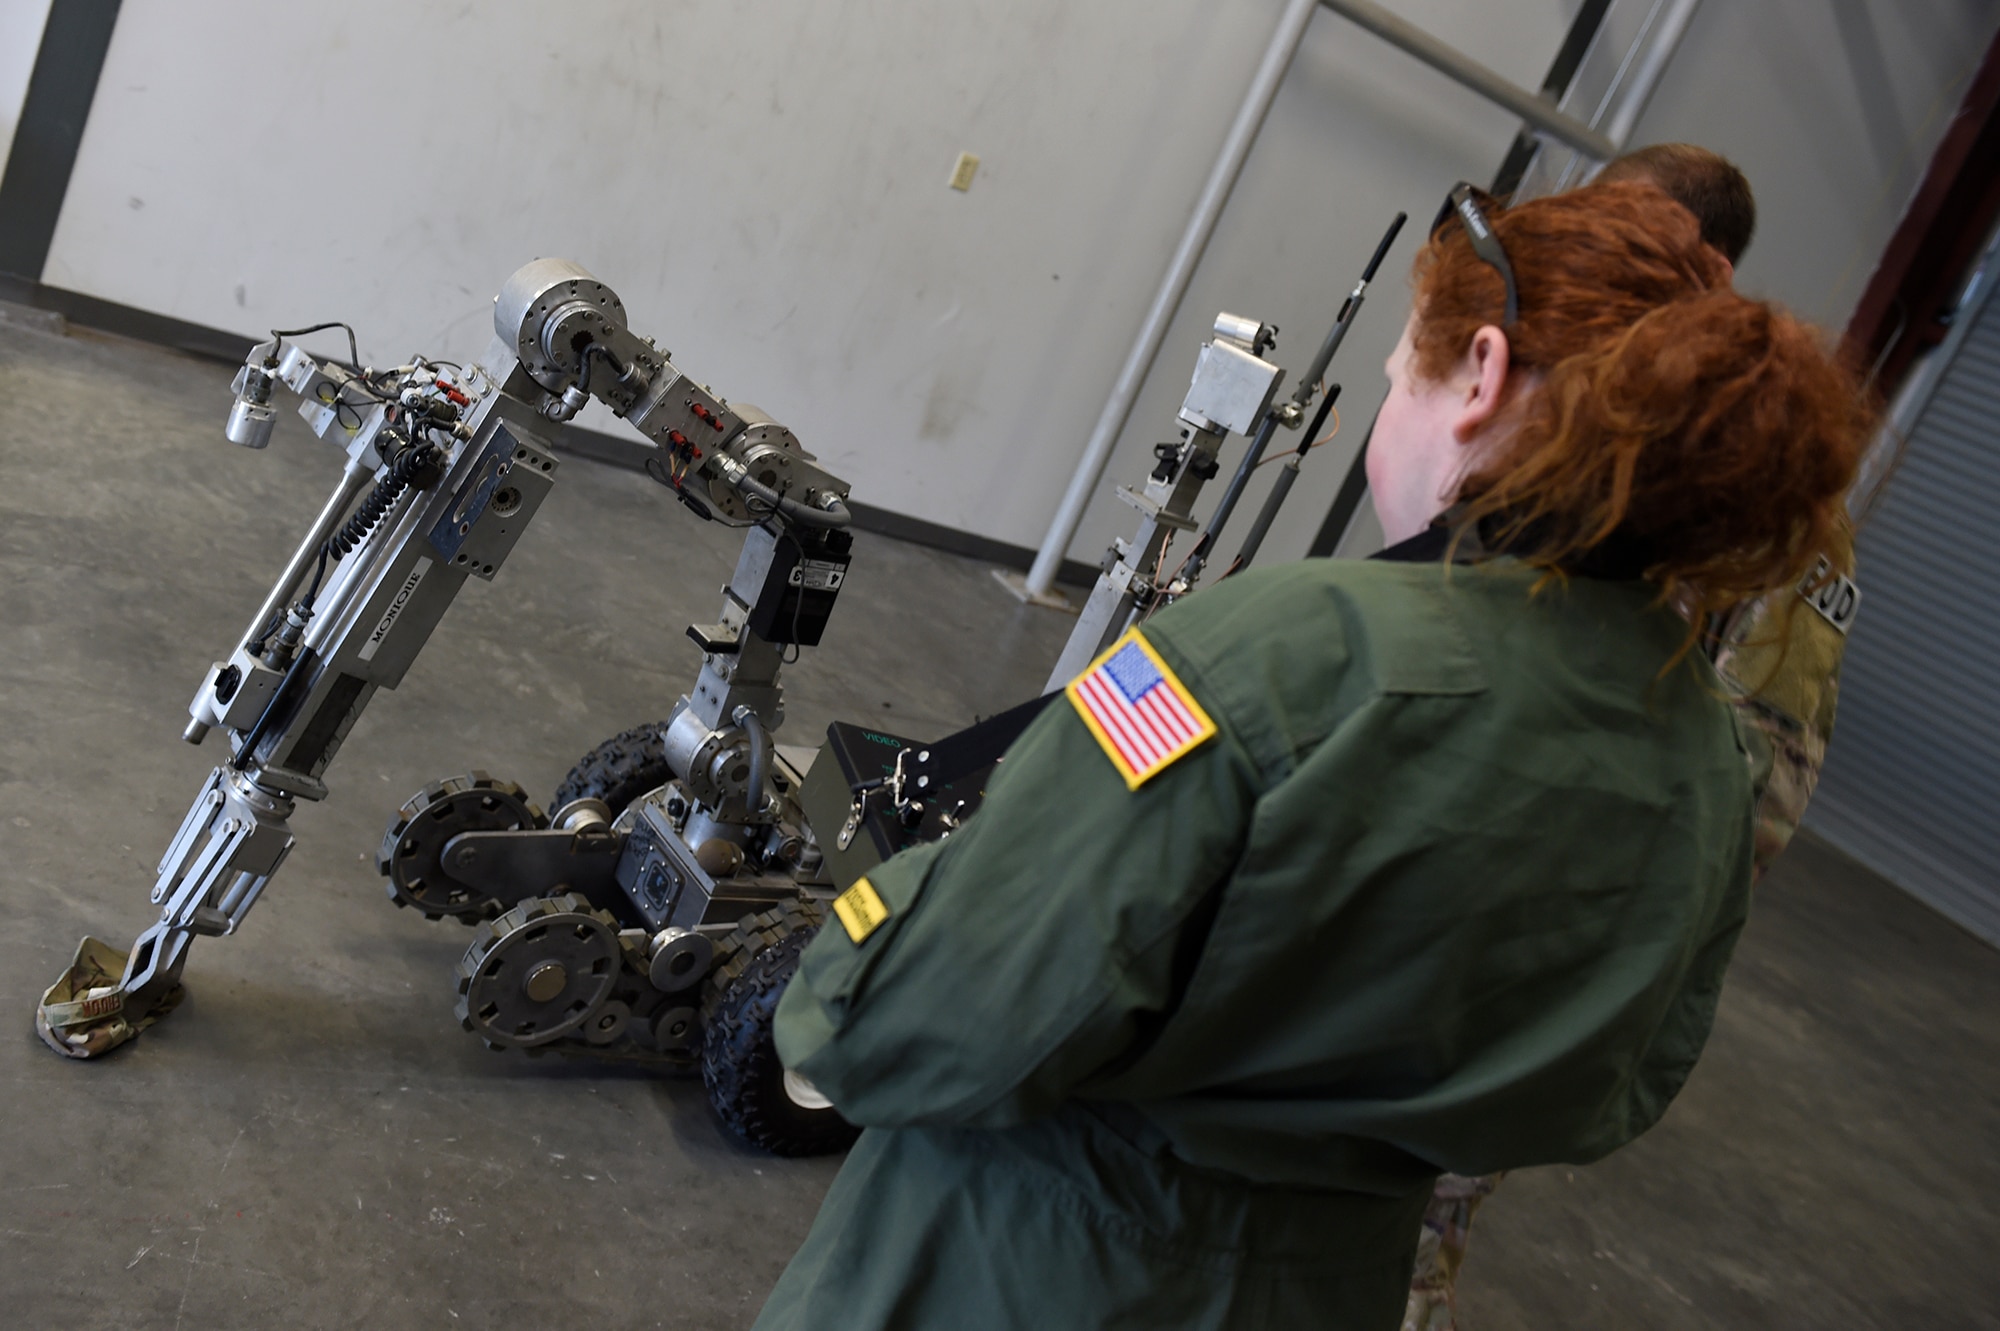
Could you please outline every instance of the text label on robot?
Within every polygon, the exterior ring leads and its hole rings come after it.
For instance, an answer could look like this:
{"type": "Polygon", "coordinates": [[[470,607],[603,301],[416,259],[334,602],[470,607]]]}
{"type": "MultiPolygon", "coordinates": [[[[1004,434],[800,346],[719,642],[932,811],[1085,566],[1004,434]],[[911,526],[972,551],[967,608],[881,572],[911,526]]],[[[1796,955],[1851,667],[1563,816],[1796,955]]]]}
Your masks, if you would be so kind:
{"type": "Polygon", "coordinates": [[[371,660],[432,566],[432,561],[426,558],[419,558],[384,614],[381,620],[358,654],[360,660],[371,660]]]}

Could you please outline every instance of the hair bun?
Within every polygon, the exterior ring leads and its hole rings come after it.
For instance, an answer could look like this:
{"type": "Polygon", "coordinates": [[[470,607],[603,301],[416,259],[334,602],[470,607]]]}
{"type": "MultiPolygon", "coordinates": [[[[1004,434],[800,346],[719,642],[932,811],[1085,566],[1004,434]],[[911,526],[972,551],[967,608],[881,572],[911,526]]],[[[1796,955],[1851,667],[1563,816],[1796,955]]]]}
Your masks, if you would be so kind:
{"type": "MultiPolygon", "coordinates": [[[[1526,203],[1498,213],[1492,222],[1520,280],[1521,316],[1507,331],[1521,396],[1516,429],[1485,454],[1459,491],[1466,519],[1523,559],[1552,568],[1577,569],[1614,537],[1623,552],[1643,552],[1644,574],[1700,617],[1802,579],[1820,552],[1844,545],[1844,500],[1872,420],[1855,380],[1813,329],[1774,306],[1729,289],[1721,261],[1701,240],[1690,214],[1651,186],[1613,183],[1526,203]]],[[[1420,369],[1434,379],[1462,353],[1480,324],[1491,322],[1491,272],[1448,230],[1419,257],[1416,342],[1420,369]]]]}

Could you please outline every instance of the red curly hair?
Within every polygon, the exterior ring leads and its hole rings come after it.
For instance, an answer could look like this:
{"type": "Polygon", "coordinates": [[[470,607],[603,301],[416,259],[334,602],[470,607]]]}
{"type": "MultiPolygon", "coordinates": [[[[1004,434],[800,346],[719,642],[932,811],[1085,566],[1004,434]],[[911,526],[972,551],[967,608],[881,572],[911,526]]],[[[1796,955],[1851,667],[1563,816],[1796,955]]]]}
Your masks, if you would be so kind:
{"type": "MultiPolygon", "coordinates": [[[[1650,184],[1601,184],[1488,214],[1518,282],[1519,320],[1507,328],[1511,370],[1502,407],[1517,427],[1482,455],[1460,487],[1454,522],[1478,527],[1485,544],[1556,572],[1588,569],[1594,556],[1614,550],[1700,626],[1707,617],[1804,579],[1821,553],[1847,553],[1844,501],[1872,420],[1852,373],[1832,357],[1815,331],[1771,305],[1737,295],[1690,214],[1650,184]]],[[[1416,257],[1413,343],[1417,375],[1441,382],[1462,359],[1479,327],[1501,323],[1504,287],[1498,272],[1475,255],[1461,225],[1444,226],[1416,257]]]]}

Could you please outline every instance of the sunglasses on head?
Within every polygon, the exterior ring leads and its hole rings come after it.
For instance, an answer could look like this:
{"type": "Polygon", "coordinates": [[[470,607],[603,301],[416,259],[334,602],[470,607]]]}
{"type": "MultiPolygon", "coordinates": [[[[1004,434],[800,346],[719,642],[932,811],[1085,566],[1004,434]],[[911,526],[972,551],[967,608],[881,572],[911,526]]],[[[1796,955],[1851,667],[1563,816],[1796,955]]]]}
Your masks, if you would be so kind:
{"type": "Polygon", "coordinates": [[[1505,289],[1504,327],[1511,327],[1518,322],[1518,293],[1511,264],[1481,205],[1483,193],[1467,182],[1461,181],[1450,191],[1429,233],[1433,239],[1455,214],[1464,226],[1475,255],[1500,273],[1505,289]]]}

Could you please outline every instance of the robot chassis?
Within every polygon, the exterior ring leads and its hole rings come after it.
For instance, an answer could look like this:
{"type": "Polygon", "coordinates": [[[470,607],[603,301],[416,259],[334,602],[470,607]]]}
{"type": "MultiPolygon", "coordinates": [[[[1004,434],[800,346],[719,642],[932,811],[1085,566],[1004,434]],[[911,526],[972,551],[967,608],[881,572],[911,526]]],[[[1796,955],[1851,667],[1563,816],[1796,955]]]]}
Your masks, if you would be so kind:
{"type": "MultiPolygon", "coordinates": [[[[614,737],[572,771],[548,817],[517,786],[477,772],[425,786],[391,820],[376,860],[395,904],[474,925],[474,939],[455,971],[460,1022],[494,1049],[577,1052],[700,1069],[717,1116],[746,1142],[785,1155],[839,1149],[855,1130],[777,1062],[768,1031],[777,1000],[835,889],[907,843],[947,835],[975,809],[987,772],[1053,693],[928,747],[871,734],[889,748],[875,755],[844,752],[835,726],[836,762],[776,746],[786,651],[817,644],[849,566],[847,484],[819,467],[790,431],[749,404],[729,404],[628,327],[620,298],[576,263],[544,258],[513,273],[495,299],[495,340],[477,367],[421,360],[382,373],[307,355],[288,332],[256,346],[237,377],[227,437],[253,449],[268,444],[279,384],[298,395],[311,428],[347,453],[340,481],[228,658],[213,665],[190,704],[189,742],[224,729],[231,756],[211,773],[160,861],[151,897],[161,916],[123,956],[86,939],[73,978],[96,946],[100,984],[43,1005],[37,1027],[57,1052],[88,1058],[171,1011],[194,938],[233,935],[290,852],[296,801],[325,799],[324,772],[375,691],[399,683],[469,576],[491,581],[552,486],[558,464],[549,436],[594,396],[655,444],[646,470],[700,517],[741,525],[746,538],[716,622],[687,630],[704,654],[697,681],[665,721],[614,737]],[[68,1033],[109,1019],[124,1032],[101,1046],[68,1033]],[[821,848],[807,805],[840,829],[836,847],[821,848]],[[65,1007],[73,1025],[52,1029],[51,1014],[65,1007]]],[[[1277,330],[1225,314],[1201,352],[1176,444],[1163,444],[1144,491],[1119,490],[1143,517],[1135,540],[1115,544],[1049,686],[1058,689],[1124,628],[1189,590],[1276,424],[1296,426],[1393,235],[1392,226],[1290,403],[1271,404],[1283,373],[1262,357],[1277,330]],[[1209,527],[1171,579],[1158,576],[1171,534],[1195,527],[1188,514],[1231,430],[1256,436],[1209,527]]],[[[1231,571],[1252,557],[1285,488],[1281,482],[1231,571]]],[[[1293,475],[1338,390],[1334,388],[1287,468],[1293,475]]]]}
{"type": "MultiPolygon", "coordinates": [[[[423,359],[384,373],[315,359],[280,335],[256,347],[238,376],[227,436],[252,448],[268,443],[279,384],[298,395],[314,432],[344,447],[346,464],[336,488],[228,658],[213,665],[194,697],[184,738],[197,744],[219,726],[231,752],[209,775],[159,863],[151,898],[161,917],[133,943],[118,981],[75,994],[70,1025],[119,1022],[125,1039],[173,1007],[193,940],[235,933],[294,845],[289,821],[298,801],[326,798],[325,771],[376,689],[396,687],[468,578],[492,579],[550,491],[558,467],[551,430],[596,397],[656,445],[647,469],[699,515],[743,526],[745,541],[716,622],[690,630],[705,653],[698,678],[665,727],[674,781],[621,813],[594,799],[576,800],[545,818],[518,787],[477,774],[428,786],[393,821],[377,859],[397,904],[479,925],[458,973],[459,1016],[494,1047],[536,1049],[571,1040],[692,1064],[705,1027],[722,1038],[767,1015],[776,995],[755,954],[816,923],[828,880],[795,798],[801,774],[770,738],[782,721],[781,668],[788,649],[816,644],[849,563],[847,484],[818,466],[790,431],[751,405],[730,403],[679,369],[666,352],[630,331],[617,294],[574,263],[544,258],[513,273],[495,300],[495,338],[480,367],[458,373],[423,359]]],[[[817,1149],[839,1118],[781,1094],[775,1062],[717,1037],[718,1055],[740,1057],[706,1078],[726,1122],[774,1149],[817,1149]],[[783,1124],[766,1121],[771,1108],[794,1111],[783,1124]]],[[[52,1028],[46,1002],[37,1025],[57,1051],[84,1057],[99,1049],[52,1028]]]]}

